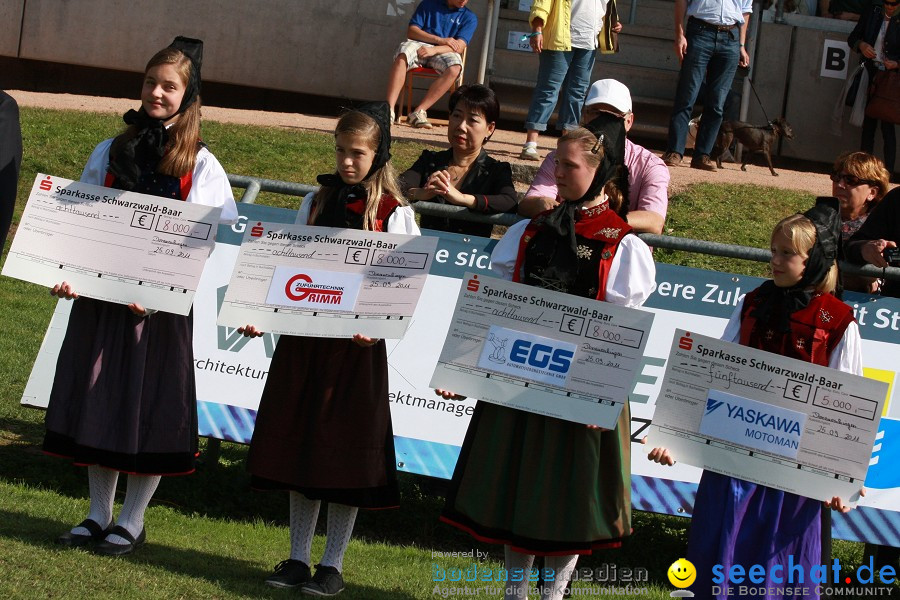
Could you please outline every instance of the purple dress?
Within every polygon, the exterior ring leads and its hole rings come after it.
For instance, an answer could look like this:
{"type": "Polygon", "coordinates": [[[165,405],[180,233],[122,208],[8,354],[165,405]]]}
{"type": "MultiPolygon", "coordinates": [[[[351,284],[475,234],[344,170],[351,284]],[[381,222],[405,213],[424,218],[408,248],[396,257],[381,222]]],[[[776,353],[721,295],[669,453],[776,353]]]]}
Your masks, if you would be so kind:
{"type": "MultiPolygon", "coordinates": [[[[742,597],[739,587],[744,586],[776,593],[753,593],[752,598],[770,600],[797,597],[819,599],[817,584],[809,579],[812,567],[821,564],[821,501],[704,470],[698,488],[689,535],[687,558],[695,566],[697,578],[691,589],[696,598],[724,600],[742,597]],[[756,564],[763,566],[768,579],[760,583],[753,583],[745,576],[742,583],[729,582],[727,578],[732,565],[741,565],[746,573],[756,564]],[[717,573],[726,576],[723,583],[712,582],[714,564],[723,566],[717,573]],[[791,583],[789,565],[801,565],[803,581],[795,574],[791,583]],[[807,591],[804,595],[790,596],[781,592],[799,589],[807,591]],[[774,574],[781,582],[771,580],[772,567],[781,566],[774,574]]],[[[807,306],[789,315],[790,331],[780,332],[777,327],[757,321],[754,312],[762,300],[759,288],[748,294],[738,311],[740,315],[739,339],[735,339],[726,333],[725,338],[752,347],[827,367],[853,318],[851,309],[830,294],[821,294],[812,298],[807,306]]],[[[768,323],[778,323],[777,312],[768,323]]]]}
{"type": "MultiPolygon", "coordinates": [[[[816,587],[808,578],[812,566],[821,563],[821,536],[820,517],[822,502],[705,470],[698,488],[689,536],[687,558],[695,567],[698,579],[691,587],[696,597],[721,600],[737,598],[740,585],[758,588],[808,588],[806,598],[818,598],[816,587]],[[753,584],[746,577],[742,584],[730,583],[715,584],[711,581],[712,567],[721,563],[726,578],[732,565],[742,565],[746,572],[752,565],[761,564],[770,575],[774,565],[782,565],[785,569],[775,574],[784,580],[779,584],[768,579],[765,583],[753,584]],[[802,566],[806,578],[803,584],[795,580],[793,584],[787,583],[789,558],[793,564],[802,566]],[[713,585],[723,588],[720,594],[712,595],[713,585]],[[733,587],[730,597],[725,593],[729,584],[733,587]]],[[[771,600],[793,597],[780,594],[763,594],[753,598],[771,600]]]]}

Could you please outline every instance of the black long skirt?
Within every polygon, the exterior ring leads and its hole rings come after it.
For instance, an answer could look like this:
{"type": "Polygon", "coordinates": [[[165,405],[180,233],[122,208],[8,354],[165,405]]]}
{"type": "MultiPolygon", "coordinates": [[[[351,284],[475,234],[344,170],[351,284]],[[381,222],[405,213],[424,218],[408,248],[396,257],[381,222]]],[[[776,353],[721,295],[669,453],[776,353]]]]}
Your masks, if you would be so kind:
{"type": "Polygon", "coordinates": [[[300,491],[309,498],[365,508],[391,508],[399,504],[394,446],[388,395],[388,377],[386,347],[383,341],[365,349],[348,339],[281,336],[275,351],[258,412],[249,455],[248,467],[252,476],[251,485],[256,488],[300,491]]]}
{"type": "Polygon", "coordinates": [[[58,360],[54,382],[45,419],[46,431],[43,448],[46,453],[71,458],[76,464],[97,465],[124,472],[151,475],[173,475],[193,472],[197,448],[197,414],[192,342],[192,315],[184,316],[161,312],[142,318],[135,315],[124,305],[86,298],[75,300],[58,360]]]}

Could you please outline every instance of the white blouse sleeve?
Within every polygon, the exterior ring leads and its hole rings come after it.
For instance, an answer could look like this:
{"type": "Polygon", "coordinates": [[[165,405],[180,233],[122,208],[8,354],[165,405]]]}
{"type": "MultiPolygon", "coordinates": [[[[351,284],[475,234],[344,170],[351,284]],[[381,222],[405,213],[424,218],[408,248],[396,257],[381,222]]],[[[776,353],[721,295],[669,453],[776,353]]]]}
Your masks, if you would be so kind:
{"type": "Polygon", "coordinates": [[[863,372],[861,353],[861,338],[857,323],[854,321],[849,324],[841,340],[832,352],[829,361],[829,367],[845,372],[862,376],[863,372]]]}
{"type": "Polygon", "coordinates": [[[620,243],[611,265],[607,282],[606,293],[606,301],[615,304],[633,307],[641,306],[656,288],[656,271],[651,251],[645,242],[635,235],[626,235],[620,243]]]}
{"type": "Polygon", "coordinates": [[[513,274],[519,249],[520,240],[526,228],[530,221],[526,219],[518,222],[511,226],[499,241],[494,248],[491,255],[491,269],[497,277],[511,281],[513,278],[513,274]]]}
{"type": "Polygon", "coordinates": [[[186,200],[188,202],[222,208],[220,223],[225,224],[232,224],[236,222],[238,217],[236,206],[230,184],[224,169],[219,162],[209,150],[204,147],[198,152],[196,164],[193,173],[191,190],[186,200]]]}
{"type": "Polygon", "coordinates": [[[79,181],[85,183],[102,186],[105,184],[106,175],[109,161],[109,153],[113,138],[110,138],[97,145],[91,154],[84,168],[79,181]]]}
{"type": "Polygon", "coordinates": [[[309,220],[312,203],[315,194],[314,192],[310,192],[302,199],[300,207],[299,207],[294,225],[307,225],[309,220]]]}
{"type": "Polygon", "coordinates": [[[735,343],[739,343],[741,323],[741,314],[743,307],[744,299],[742,298],[738,305],[737,305],[730,318],[720,339],[723,341],[735,343]]]}
{"type": "Polygon", "coordinates": [[[386,232],[391,233],[413,235],[421,235],[420,230],[415,220],[415,214],[413,210],[410,206],[398,206],[390,216],[387,221],[386,232]]]}

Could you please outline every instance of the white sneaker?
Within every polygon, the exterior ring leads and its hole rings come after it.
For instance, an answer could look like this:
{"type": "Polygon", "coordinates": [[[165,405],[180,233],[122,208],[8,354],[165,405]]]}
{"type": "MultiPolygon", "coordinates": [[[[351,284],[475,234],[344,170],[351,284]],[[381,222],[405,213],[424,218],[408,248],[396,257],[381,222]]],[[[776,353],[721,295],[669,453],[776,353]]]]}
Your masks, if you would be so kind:
{"type": "Polygon", "coordinates": [[[396,122],[396,117],[395,112],[393,108],[391,108],[390,111],[390,123],[393,124],[396,122]]]}
{"type": "Polygon", "coordinates": [[[432,129],[432,124],[427,119],[427,114],[425,110],[413,111],[407,118],[407,121],[410,126],[417,128],[432,129]]]}
{"type": "Polygon", "coordinates": [[[537,149],[536,145],[526,144],[521,151],[520,155],[520,159],[525,160],[540,161],[541,159],[537,149]]]}

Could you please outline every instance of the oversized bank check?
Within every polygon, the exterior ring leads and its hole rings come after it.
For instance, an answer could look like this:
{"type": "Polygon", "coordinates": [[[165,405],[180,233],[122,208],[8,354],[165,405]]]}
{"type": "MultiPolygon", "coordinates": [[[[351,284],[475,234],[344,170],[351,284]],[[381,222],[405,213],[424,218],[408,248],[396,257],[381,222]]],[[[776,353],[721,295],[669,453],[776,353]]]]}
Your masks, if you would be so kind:
{"type": "Polygon", "coordinates": [[[668,447],[677,461],[823,501],[837,495],[855,504],[865,479],[887,391],[886,383],[677,329],[675,334],[647,445],[668,447]]]}
{"type": "Polygon", "coordinates": [[[648,312],[466,272],[447,336],[431,381],[431,387],[440,388],[505,406],[571,421],[611,428],[615,426],[637,373],[654,316],[648,312]]]}
{"type": "Polygon", "coordinates": [[[69,282],[80,295],[122,304],[136,302],[146,307],[184,315],[190,312],[194,294],[207,259],[213,248],[221,209],[207,206],[97,186],[38,173],[2,272],[3,275],[50,287],[63,281],[69,282]]]}
{"type": "Polygon", "coordinates": [[[345,229],[257,222],[245,232],[237,261],[218,317],[218,325],[235,327],[252,324],[262,331],[280,334],[326,337],[350,337],[357,333],[376,338],[400,339],[407,330],[427,277],[437,244],[436,238],[345,229]]]}

